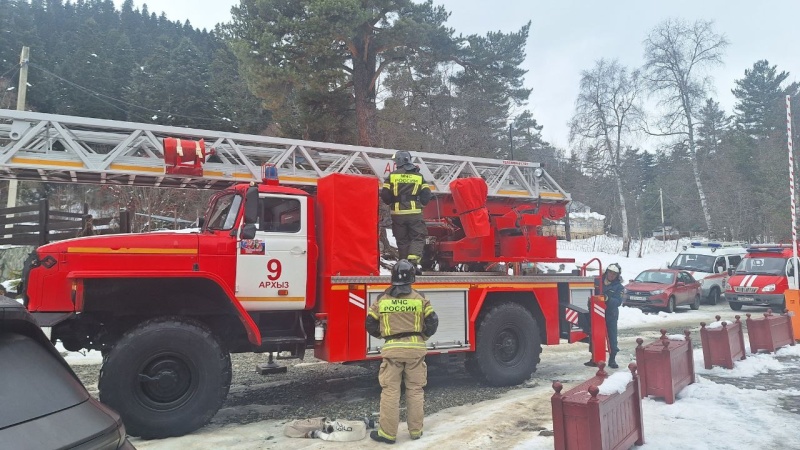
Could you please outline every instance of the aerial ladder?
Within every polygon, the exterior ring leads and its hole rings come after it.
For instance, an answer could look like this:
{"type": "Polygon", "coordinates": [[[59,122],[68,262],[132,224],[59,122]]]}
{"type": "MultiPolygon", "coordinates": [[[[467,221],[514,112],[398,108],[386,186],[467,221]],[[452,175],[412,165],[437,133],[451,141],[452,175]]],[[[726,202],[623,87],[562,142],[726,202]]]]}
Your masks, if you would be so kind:
{"type": "MultiPolygon", "coordinates": [[[[0,109],[0,178],[32,181],[210,189],[222,189],[236,183],[255,181],[260,183],[264,164],[278,167],[282,184],[294,186],[314,186],[320,178],[335,173],[370,175],[382,178],[392,170],[391,160],[394,150],[215,131],[0,109]],[[175,149],[165,149],[164,138],[174,138],[193,141],[191,146],[181,146],[178,156],[175,149]]],[[[515,198],[561,204],[569,202],[570,197],[547,173],[539,163],[420,152],[412,152],[415,164],[436,193],[449,193],[449,183],[458,178],[479,176],[487,182],[490,198],[515,198]]]]}
{"type": "MultiPolygon", "coordinates": [[[[313,192],[319,179],[332,174],[353,174],[385,178],[394,169],[392,158],[395,150],[215,131],[0,109],[0,178],[45,182],[197,189],[224,189],[237,183],[262,182],[267,167],[278,169],[281,184],[313,192]]],[[[483,270],[496,262],[562,262],[556,255],[555,240],[540,236],[541,219],[558,220],[565,216],[570,197],[539,163],[412,151],[413,162],[430,185],[436,200],[423,211],[429,231],[429,253],[438,256],[426,259],[429,267],[437,263],[451,271],[461,264],[471,264],[470,270],[483,270]],[[492,219],[492,227],[479,236],[470,235],[469,227],[463,226],[464,212],[459,210],[450,189],[456,179],[481,177],[487,186],[486,215],[492,219]]]]}

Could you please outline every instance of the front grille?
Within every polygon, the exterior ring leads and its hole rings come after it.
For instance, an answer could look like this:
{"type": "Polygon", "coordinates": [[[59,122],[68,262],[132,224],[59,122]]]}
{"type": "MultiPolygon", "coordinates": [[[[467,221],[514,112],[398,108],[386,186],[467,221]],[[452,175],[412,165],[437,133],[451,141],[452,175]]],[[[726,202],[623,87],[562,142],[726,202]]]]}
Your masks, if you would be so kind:
{"type": "Polygon", "coordinates": [[[758,291],[758,287],[752,287],[734,286],[734,291],[738,293],[755,293],[758,291]]]}
{"type": "Polygon", "coordinates": [[[648,291],[627,291],[628,295],[639,296],[650,296],[652,292],[648,291]]]}

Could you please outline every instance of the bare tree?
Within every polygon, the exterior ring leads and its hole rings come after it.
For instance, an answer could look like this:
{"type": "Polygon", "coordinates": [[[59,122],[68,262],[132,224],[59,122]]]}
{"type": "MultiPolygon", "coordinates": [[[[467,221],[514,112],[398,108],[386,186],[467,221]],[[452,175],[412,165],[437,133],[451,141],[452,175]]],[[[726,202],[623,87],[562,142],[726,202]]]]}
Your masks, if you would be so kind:
{"type": "Polygon", "coordinates": [[[699,20],[691,24],[678,19],[668,19],[657,26],[648,36],[645,41],[645,70],[651,91],[661,96],[660,103],[664,111],[659,131],[651,134],[666,135],[675,135],[683,137],[689,149],[695,181],[708,232],[713,232],[710,210],[703,187],[695,143],[695,115],[702,105],[710,86],[711,79],[703,72],[710,67],[722,64],[723,52],[728,43],[725,37],[714,32],[712,21],[699,20]]]}
{"type": "Polygon", "coordinates": [[[640,103],[641,86],[639,71],[629,72],[615,60],[609,61],[600,59],[592,70],[582,72],[579,95],[576,101],[575,113],[570,123],[570,143],[576,143],[581,149],[589,151],[594,149],[601,150],[603,162],[615,181],[619,200],[623,238],[623,250],[627,252],[630,244],[630,235],[621,170],[621,155],[626,141],[630,139],[642,118],[640,103]]]}

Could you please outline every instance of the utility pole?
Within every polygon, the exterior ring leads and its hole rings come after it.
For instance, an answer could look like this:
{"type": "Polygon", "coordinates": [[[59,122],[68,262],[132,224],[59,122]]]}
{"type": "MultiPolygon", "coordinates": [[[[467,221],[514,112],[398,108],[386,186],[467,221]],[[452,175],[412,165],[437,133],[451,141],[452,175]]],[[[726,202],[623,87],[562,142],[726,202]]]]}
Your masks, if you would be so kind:
{"type": "Polygon", "coordinates": [[[662,241],[666,241],[665,221],[664,217],[663,196],[663,192],[661,188],[659,189],[660,201],[661,216],[662,230],[662,241]]]}
{"type": "Polygon", "coordinates": [[[513,126],[514,122],[513,121],[509,123],[509,131],[510,151],[510,159],[514,161],[514,156],[513,135],[513,126]]]}
{"type": "MultiPolygon", "coordinates": [[[[16,110],[24,111],[26,102],[29,55],[29,47],[23,46],[21,54],[20,61],[19,83],[16,110]]],[[[9,183],[7,202],[7,207],[11,208],[16,206],[16,201],[18,186],[18,181],[15,179],[11,179],[9,183]]]]}

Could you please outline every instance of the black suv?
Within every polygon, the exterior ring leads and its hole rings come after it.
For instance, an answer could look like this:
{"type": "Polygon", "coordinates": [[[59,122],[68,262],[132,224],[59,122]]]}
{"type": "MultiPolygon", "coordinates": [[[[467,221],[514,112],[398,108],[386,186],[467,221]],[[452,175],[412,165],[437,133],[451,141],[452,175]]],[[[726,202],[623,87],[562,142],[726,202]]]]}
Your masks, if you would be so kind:
{"type": "Polygon", "coordinates": [[[0,406],[0,447],[12,449],[57,449],[66,448],[89,449],[133,449],[126,436],[125,428],[118,414],[92,397],[66,362],[23,306],[13,299],[0,296],[0,406]]]}

